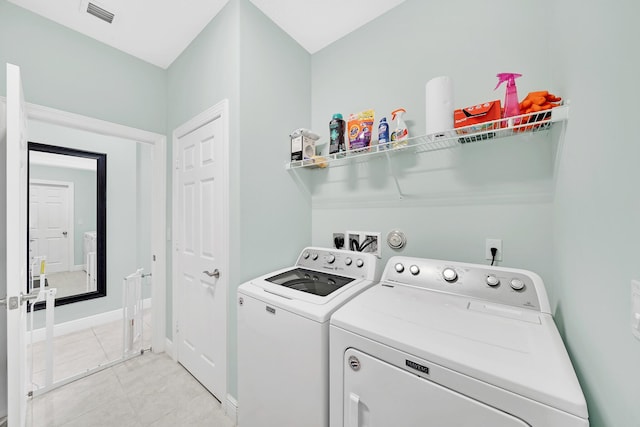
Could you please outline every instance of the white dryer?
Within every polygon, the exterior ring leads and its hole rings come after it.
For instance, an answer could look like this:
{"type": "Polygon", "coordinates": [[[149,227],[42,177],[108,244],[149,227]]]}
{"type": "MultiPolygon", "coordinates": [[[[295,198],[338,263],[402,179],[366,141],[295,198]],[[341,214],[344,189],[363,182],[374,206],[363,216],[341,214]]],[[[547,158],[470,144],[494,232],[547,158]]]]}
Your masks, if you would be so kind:
{"type": "Polygon", "coordinates": [[[331,314],[346,302],[375,283],[377,258],[373,254],[311,247],[303,250],[295,265],[257,278],[241,285],[238,291],[238,426],[246,427],[329,427],[329,322],[331,314]]]}
{"type": "Polygon", "coordinates": [[[569,358],[551,315],[548,300],[541,277],[529,271],[445,261],[394,256],[387,264],[380,283],[364,292],[335,312],[331,319],[330,336],[330,419],[331,427],[381,426],[428,427],[584,427],[589,426],[586,403],[569,358]]]}

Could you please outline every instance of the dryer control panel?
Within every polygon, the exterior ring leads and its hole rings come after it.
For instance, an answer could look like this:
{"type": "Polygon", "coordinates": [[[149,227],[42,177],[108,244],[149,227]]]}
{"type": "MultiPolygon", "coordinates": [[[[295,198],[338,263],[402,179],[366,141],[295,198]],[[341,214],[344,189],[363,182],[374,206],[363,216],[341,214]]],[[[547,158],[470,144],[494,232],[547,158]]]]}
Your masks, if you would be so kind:
{"type": "Polygon", "coordinates": [[[402,285],[417,287],[429,290],[445,292],[479,299],[495,303],[550,313],[550,307],[542,279],[535,273],[525,270],[440,260],[406,257],[393,257],[388,261],[382,276],[382,284],[387,286],[402,285]]]}

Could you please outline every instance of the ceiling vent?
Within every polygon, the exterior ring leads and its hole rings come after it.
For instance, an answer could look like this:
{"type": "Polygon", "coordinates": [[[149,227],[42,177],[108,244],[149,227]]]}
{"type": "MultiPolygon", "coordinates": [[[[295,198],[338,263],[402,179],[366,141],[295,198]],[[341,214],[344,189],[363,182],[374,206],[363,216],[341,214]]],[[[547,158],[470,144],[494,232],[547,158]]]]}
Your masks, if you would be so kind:
{"type": "Polygon", "coordinates": [[[93,3],[88,2],[86,12],[110,24],[112,23],[115,15],[112,13],[100,7],[93,3]]]}

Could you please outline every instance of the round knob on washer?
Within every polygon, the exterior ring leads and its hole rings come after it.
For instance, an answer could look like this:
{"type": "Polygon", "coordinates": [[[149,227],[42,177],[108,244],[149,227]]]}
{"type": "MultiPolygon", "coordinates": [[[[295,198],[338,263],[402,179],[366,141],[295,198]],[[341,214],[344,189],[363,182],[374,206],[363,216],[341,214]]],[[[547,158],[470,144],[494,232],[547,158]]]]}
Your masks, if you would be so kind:
{"type": "Polygon", "coordinates": [[[331,254],[326,258],[327,263],[331,264],[335,262],[335,256],[331,254]]]}
{"type": "Polygon", "coordinates": [[[500,284],[500,280],[494,275],[488,275],[486,278],[486,284],[492,287],[495,287],[499,285],[500,284]]]}
{"type": "Polygon", "coordinates": [[[455,282],[458,278],[458,276],[456,272],[453,268],[448,267],[443,270],[442,275],[445,281],[446,281],[450,283],[455,282]]]}
{"type": "Polygon", "coordinates": [[[310,254],[308,254],[310,253],[305,251],[303,254],[303,258],[306,259],[308,259],[310,254]]]}
{"type": "Polygon", "coordinates": [[[356,262],[356,266],[359,268],[363,267],[364,263],[365,262],[361,259],[357,259],[356,262]]]}
{"type": "Polygon", "coordinates": [[[312,259],[315,260],[319,259],[318,258],[318,254],[317,253],[313,253],[312,255],[312,259]]]}
{"type": "Polygon", "coordinates": [[[511,288],[518,291],[522,290],[525,286],[524,282],[522,280],[518,279],[512,279],[510,283],[511,288]]]}
{"type": "Polygon", "coordinates": [[[420,270],[418,266],[414,265],[411,265],[409,271],[410,269],[411,274],[414,275],[414,276],[419,274],[420,272],[420,270]]]}
{"type": "Polygon", "coordinates": [[[404,264],[398,263],[396,264],[395,265],[395,269],[398,273],[402,273],[405,269],[403,265],[404,264]]]}
{"type": "Polygon", "coordinates": [[[349,257],[348,256],[345,260],[345,264],[348,266],[352,264],[352,259],[349,257]]]}

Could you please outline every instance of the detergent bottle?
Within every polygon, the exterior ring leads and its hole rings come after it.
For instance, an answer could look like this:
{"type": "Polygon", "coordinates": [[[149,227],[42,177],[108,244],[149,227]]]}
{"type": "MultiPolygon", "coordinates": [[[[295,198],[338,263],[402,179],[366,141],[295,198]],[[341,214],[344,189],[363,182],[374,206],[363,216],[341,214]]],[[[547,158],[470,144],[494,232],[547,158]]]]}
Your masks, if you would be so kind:
{"type": "Polygon", "coordinates": [[[504,82],[507,82],[503,115],[502,113],[502,118],[506,118],[519,115],[520,113],[519,103],[515,79],[521,77],[521,74],[513,73],[499,73],[497,76],[499,80],[495,90],[504,82]]]}
{"type": "Polygon", "coordinates": [[[395,127],[391,135],[391,140],[394,148],[406,145],[408,144],[408,130],[405,122],[403,118],[403,114],[407,112],[404,108],[400,108],[392,111],[392,120],[395,121],[395,127]]]}

